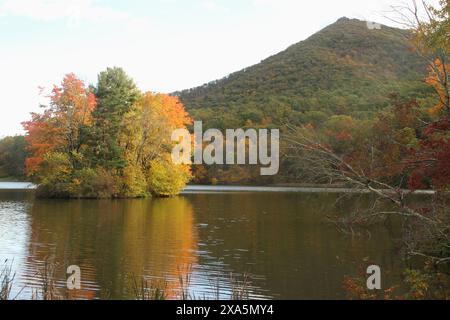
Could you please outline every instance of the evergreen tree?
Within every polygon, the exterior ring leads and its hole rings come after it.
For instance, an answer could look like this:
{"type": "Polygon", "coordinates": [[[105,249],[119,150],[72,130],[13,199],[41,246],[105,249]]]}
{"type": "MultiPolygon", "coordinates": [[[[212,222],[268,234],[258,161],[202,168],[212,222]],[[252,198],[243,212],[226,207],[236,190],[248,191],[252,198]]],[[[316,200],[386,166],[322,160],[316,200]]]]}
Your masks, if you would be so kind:
{"type": "Polygon", "coordinates": [[[98,83],[94,91],[97,98],[97,106],[93,113],[94,123],[90,140],[91,148],[91,160],[93,165],[98,165],[110,169],[121,169],[126,165],[123,155],[123,151],[119,144],[119,137],[122,126],[122,121],[123,117],[130,109],[133,104],[140,96],[140,92],[132,79],[120,68],[114,67],[100,73],[98,77],[98,83]]]}

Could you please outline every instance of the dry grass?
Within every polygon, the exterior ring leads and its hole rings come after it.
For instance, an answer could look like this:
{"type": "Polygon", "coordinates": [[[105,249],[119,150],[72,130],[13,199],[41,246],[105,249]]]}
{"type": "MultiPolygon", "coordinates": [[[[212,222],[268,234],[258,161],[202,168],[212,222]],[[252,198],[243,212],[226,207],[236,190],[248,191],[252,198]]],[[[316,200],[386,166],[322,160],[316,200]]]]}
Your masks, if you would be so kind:
{"type": "Polygon", "coordinates": [[[10,298],[12,287],[13,282],[15,277],[15,273],[12,270],[12,261],[10,264],[8,260],[5,260],[2,268],[0,272],[0,300],[10,300],[10,298]]]}
{"type": "MultiPolygon", "coordinates": [[[[142,279],[138,282],[134,276],[132,279],[132,286],[131,291],[135,300],[165,300],[171,297],[181,301],[197,300],[206,300],[209,298],[205,295],[200,299],[200,296],[190,290],[192,278],[192,267],[189,266],[183,269],[178,268],[177,288],[171,291],[168,288],[168,282],[159,280],[149,281],[142,279]]],[[[250,297],[250,278],[248,274],[245,274],[239,277],[230,273],[230,285],[227,289],[220,286],[220,279],[218,278],[210,282],[212,295],[212,299],[217,300],[224,300],[225,297],[230,300],[248,300],[250,297]]]]}
{"type": "Polygon", "coordinates": [[[139,282],[134,275],[133,276],[132,281],[132,293],[136,300],[167,300],[167,282],[162,280],[153,280],[149,281],[142,278],[139,282]]]}
{"type": "Polygon", "coordinates": [[[32,296],[32,300],[62,300],[65,298],[58,291],[57,286],[55,280],[56,279],[55,274],[58,266],[56,263],[52,262],[48,259],[45,259],[44,264],[40,271],[36,274],[39,279],[39,285],[37,289],[33,291],[32,296]]]}
{"type": "MultiPolygon", "coordinates": [[[[199,299],[191,289],[192,273],[192,267],[189,266],[183,269],[178,269],[179,274],[176,285],[176,289],[169,290],[169,283],[165,280],[158,279],[154,280],[148,280],[144,278],[138,279],[134,274],[131,278],[131,292],[133,299],[140,300],[166,300],[170,298],[183,301],[194,300],[206,300],[206,295],[203,299],[199,299]]],[[[42,268],[36,275],[39,280],[38,287],[32,291],[31,300],[59,300],[70,299],[69,296],[60,293],[64,290],[57,288],[56,277],[57,264],[53,263],[46,259],[42,268]]],[[[210,281],[213,294],[212,298],[215,300],[222,300],[226,297],[231,300],[249,300],[250,277],[246,274],[239,278],[232,274],[230,276],[230,286],[223,288],[220,287],[220,279],[216,277],[215,281],[210,281]]],[[[4,265],[0,272],[0,300],[12,300],[10,295],[15,276],[12,270],[12,264],[5,261],[4,265]]],[[[69,291],[65,290],[66,294],[69,291]]]]}

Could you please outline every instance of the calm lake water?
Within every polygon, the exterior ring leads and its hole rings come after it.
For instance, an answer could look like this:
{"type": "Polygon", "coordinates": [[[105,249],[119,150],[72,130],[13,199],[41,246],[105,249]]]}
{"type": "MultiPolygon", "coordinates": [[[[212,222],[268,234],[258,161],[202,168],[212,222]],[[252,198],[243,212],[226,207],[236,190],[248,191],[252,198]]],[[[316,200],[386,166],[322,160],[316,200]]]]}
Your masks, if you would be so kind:
{"type": "Polygon", "coordinates": [[[251,283],[249,290],[252,298],[263,299],[335,299],[347,297],[341,286],[346,275],[357,275],[361,265],[370,261],[380,266],[383,271],[383,288],[399,282],[403,266],[396,250],[397,229],[393,223],[387,223],[370,229],[370,234],[360,237],[350,237],[339,232],[325,220],[327,214],[344,213],[354,209],[367,195],[335,205],[339,194],[325,193],[293,192],[295,190],[259,190],[232,188],[191,188],[179,197],[168,199],[116,200],[39,200],[34,198],[33,191],[21,190],[18,186],[7,188],[0,182],[0,259],[12,262],[16,276],[12,296],[29,299],[37,285],[46,260],[54,262],[57,267],[55,273],[58,285],[65,287],[67,265],[78,265],[81,269],[82,290],[77,293],[77,298],[125,299],[132,298],[131,286],[132,278],[165,279],[170,289],[177,290],[179,276],[191,275],[189,290],[197,297],[215,297],[213,283],[219,283],[223,298],[227,298],[232,284],[231,278],[240,279],[247,273],[251,283]]]}

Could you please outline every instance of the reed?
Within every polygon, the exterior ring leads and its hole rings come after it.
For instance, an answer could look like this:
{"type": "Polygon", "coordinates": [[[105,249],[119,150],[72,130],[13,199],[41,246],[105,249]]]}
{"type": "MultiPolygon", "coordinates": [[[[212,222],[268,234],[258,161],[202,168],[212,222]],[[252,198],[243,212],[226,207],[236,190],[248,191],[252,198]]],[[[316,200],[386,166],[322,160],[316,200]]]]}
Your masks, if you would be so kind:
{"type": "Polygon", "coordinates": [[[1,270],[0,271],[0,300],[10,300],[10,298],[12,287],[16,273],[12,271],[12,261],[10,264],[8,260],[5,260],[1,270]]]}
{"type": "Polygon", "coordinates": [[[133,295],[136,300],[167,300],[167,282],[164,280],[153,280],[149,281],[143,278],[139,280],[133,274],[132,281],[132,291],[133,295]]]}

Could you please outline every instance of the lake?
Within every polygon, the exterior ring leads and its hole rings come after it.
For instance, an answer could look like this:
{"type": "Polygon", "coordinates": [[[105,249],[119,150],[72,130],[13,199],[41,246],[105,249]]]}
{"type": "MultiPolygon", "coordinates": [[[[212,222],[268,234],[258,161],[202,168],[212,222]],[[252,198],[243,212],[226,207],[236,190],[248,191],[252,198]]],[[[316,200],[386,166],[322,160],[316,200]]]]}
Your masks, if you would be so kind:
{"type": "Polygon", "coordinates": [[[181,276],[190,276],[189,291],[198,298],[215,298],[214,284],[218,284],[221,298],[227,298],[235,281],[248,277],[250,297],[256,299],[335,299],[346,298],[346,292],[341,288],[346,275],[354,276],[370,261],[382,267],[384,289],[399,282],[403,268],[397,249],[398,228],[395,223],[386,223],[373,227],[361,236],[352,237],[339,232],[325,220],[328,214],[345,213],[366,201],[367,194],[336,204],[339,194],[332,192],[314,192],[310,190],[277,188],[191,187],[176,198],[163,199],[115,200],[36,200],[32,190],[19,190],[29,186],[0,183],[0,262],[8,260],[16,274],[12,296],[29,300],[37,286],[46,260],[56,265],[55,276],[58,286],[65,287],[67,265],[78,265],[81,269],[82,290],[75,297],[82,299],[133,299],[131,284],[136,279],[156,280],[165,279],[169,288],[176,290],[181,276]]]}

